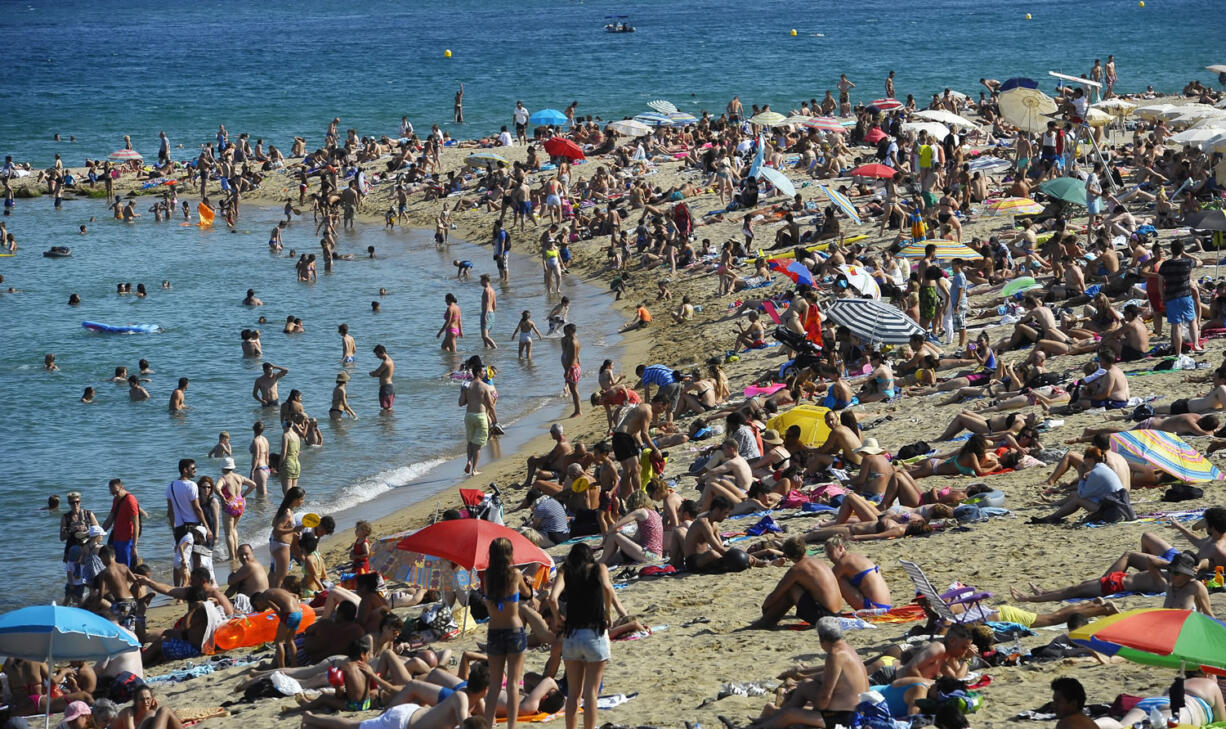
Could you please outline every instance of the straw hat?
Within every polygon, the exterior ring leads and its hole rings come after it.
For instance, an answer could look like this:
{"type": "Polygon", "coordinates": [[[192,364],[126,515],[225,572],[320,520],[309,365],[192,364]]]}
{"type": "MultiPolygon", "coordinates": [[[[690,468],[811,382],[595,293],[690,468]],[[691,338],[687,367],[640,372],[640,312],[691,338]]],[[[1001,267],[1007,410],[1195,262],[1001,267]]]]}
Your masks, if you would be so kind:
{"type": "Polygon", "coordinates": [[[775,429],[767,429],[762,434],[761,439],[763,444],[776,445],[780,445],[784,442],[782,438],[775,429]]]}
{"type": "Polygon", "coordinates": [[[349,374],[343,371],[338,373],[336,377],[336,381],[343,383],[349,382],[350,378],[349,374]]]}
{"type": "Polygon", "coordinates": [[[864,439],[862,446],[854,450],[854,453],[873,455],[877,455],[883,453],[885,450],[880,447],[876,438],[871,437],[864,439]]]}

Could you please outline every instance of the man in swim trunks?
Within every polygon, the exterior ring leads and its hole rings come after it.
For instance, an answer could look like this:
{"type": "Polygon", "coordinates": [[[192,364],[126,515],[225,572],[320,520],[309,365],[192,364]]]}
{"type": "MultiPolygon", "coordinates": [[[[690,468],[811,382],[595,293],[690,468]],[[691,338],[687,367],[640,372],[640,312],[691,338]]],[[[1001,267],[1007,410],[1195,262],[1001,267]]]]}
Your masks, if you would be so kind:
{"type": "Polygon", "coordinates": [[[842,605],[839,583],[832,570],[821,560],[806,555],[806,543],[802,537],[791,537],[783,542],[780,549],[793,564],[763,601],[761,617],[748,627],[753,628],[772,628],[795,604],[797,617],[815,626],[820,619],[836,615],[842,605]]]}
{"type": "Polygon", "coordinates": [[[475,476],[480,474],[477,470],[481,447],[488,441],[490,432],[490,417],[496,418],[494,392],[493,388],[481,379],[480,372],[484,366],[475,363],[471,366],[472,380],[462,383],[458,405],[466,408],[464,422],[465,426],[467,458],[465,468],[465,473],[475,476]]]}
{"type": "Polygon", "coordinates": [[[497,305],[497,291],[492,287],[490,275],[482,273],[479,278],[482,285],[481,313],[480,318],[480,329],[484,346],[491,349],[496,349],[497,345],[488,333],[494,322],[497,305]]]}
{"type": "Polygon", "coordinates": [[[393,383],[395,364],[392,358],[387,354],[387,350],[381,343],[374,347],[373,352],[381,361],[380,365],[369,373],[370,376],[379,378],[379,398],[381,414],[391,413],[395,400],[395,391],[393,383]]]}
{"type": "Polygon", "coordinates": [[[1150,346],[1150,332],[1141,314],[1141,310],[1136,304],[1128,304],[1124,310],[1124,321],[1119,327],[1103,334],[1101,342],[1102,346],[1111,348],[1117,354],[1117,361],[1124,362],[1131,362],[1147,357],[1150,346]]]}
{"type": "Polygon", "coordinates": [[[1196,579],[1196,561],[1192,552],[1177,553],[1163,571],[1151,564],[1146,572],[1133,574],[1120,571],[1110,572],[1099,578],[1089,580],[1067,587],[1044,591],[1031,584],[1032,594],[1026,595],[1011,587],[1012,598],[1021,602],[1045,602],[1090,597],[1105,597],[1125,592],[1156,593],[1165,592],[1163,607],[1173,609],[1196,610],[1213,617],[1206,586],[1196,579]]]}
{"type": "Polygon", "coordinates": [[[717,496],[712,499],[711,508],[705,513],[699,516],[688,528],[683,545],[685,567],[688,572],[696,574],[710,571],[722,562],[727,550],[722,541],[715,525],[727,518],[731,512],[733,505],[725,496],[717,496]]]}
{"type": "Polygon", "coordinates": [[[303,693],[295,696],[299,706],[309,710],[319,709],[340,710],[350,712],[369,711],[372,707],[372,683],[389,692],[399,689],[375,673],[369,662],[373,648],[373,638],[369,635],[364,635],[348,644],[346,660],[328,670],[328,681],[334,688],[334,693],[323,692],[315,700],[308,700],[303,693]]]}
{"type": "Polygon", "coordinates": [[[457,339],[463,337],[462,328],[461,311],[456,298],[452,293],[446,293],[445,298],[446,308],[443,324],[436,334],[436,338],[444,335],[441,347],[443,351],[455,353],[456,349],[457,339]]]}
{"type": "Polygon", "coordinates": [[[1091,408],[1104,408],[1108,410],[1122,409],[1127,407],[1130,396],[1129,384],[1126,375],[1116,364],[1117,358],[1114,350],[1103,345],[1097,351],[1100,370],[1087,377],[1084,381],[1078,399],[1068,405],[1072,411],[1078,412],[1091,408]]]}
{"type": "Polygon", "coordinates": [[[264,566],[255,556],[253,548],[250,544],[241,544],[236,555],[240,566],[235,570],[231,572],[227,579],[228,586],[226,590],[226,596],[244,595],[249,598],[252,594],[268,589],[268,577],[267,570],[264,566]]]}
{"type": "Polygon", "coordinates": [[[833,573],[837,578],[840,591],[843,597],[853,609],[889,610],[892,604],[889,588],[881,574],[878,566],[865,556],[857,553],[850,552],[846,549],[845,540],[840,536],[834,536],[825,541],[825,552],[833,567],[833,573]]]}
{"type": "Polygon", "coordinates": [[[277,668],[296,666],[296,648],[294,644],[294,637],[302,620],[303,614],[297,596],[286,590],[279,588],[270,588],[250,596],[253,608],[257,611],[273,610],[279,621],[274,639],[277,668]]]}
{"type": "Polygon", "coordinates": [[[353,364],[356,359],[356,344],[354,339],[349,333],[349,329],[347,323],[343,323],[338,326],[338,332],[341,336],[342,342],[342,357],[341,361],[343,365],[353,364]]]}
{"type": "Polygon", "coordinates": [[[815,624],[819,642],[827,656],[821,673],[797,687],[784,706],[763,721],[755,722],[754,726],[760,729],[784,729],[790,726],[819,726],[818,719],[824,727],[852,726],[861,694],[870,689],[869,679],[863,661],[852,646],[846,642],[837,617],[824,617],[815,624]],[[805,709],[804,705],[812,705],[814,709],[805,709]]]}
{"type": "MultiPolygon", "coordinates": [[[[1209,570],[1226,565],[1226,507],[1211,507],[1205,510],[1202,520],[1208,536],[1203,538],[1194,533],[1177,520],[1169,520],[1168,525],[1180,532],[1196,549],[1195,556],[1198,569],[1209,570]]],[[[1152,532],[1142,533],[1140,551],[1130,551],[1125,553],[1108,568],[1108,573],[1126,570],[1131,567],[1142,572],[1150,568],[1165,569],[1180,554],[1180,550],[1152,532]]]]}
{"type": "Polygon", "coordinates": [[[581,376],[580,355],[581,346],[577,336],[577,328],[575,324],[567,323],[563,329],[561,363],[563,368],[566,390],[572,399],[574,410],[570,417],[577,417],[581,416],[580,398],[577,386],[581,376]]]}
{"type": "Polygon", "coordinates": [[[265,408],[279,406],[278,381],[289,373],[289,369],[275,365],[270,362],[264,362],[262,366],[263,374],[256,379],[253,386],[252,395],[265,408]]]}

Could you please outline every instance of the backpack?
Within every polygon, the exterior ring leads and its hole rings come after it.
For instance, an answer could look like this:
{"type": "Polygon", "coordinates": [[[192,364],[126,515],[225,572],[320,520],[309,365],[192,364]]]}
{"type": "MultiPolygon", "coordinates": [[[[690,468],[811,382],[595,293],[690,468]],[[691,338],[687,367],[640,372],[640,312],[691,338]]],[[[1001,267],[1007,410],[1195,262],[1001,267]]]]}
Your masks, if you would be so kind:
{"type": "Polygon", "coordinates": [[[129,671],[123,671],[113,679],[108,692],[108,698],[118,704],[124,703],[132,700],[137,690],[145,686],[144,680],[129,671]]]}
{"type": "Polygon", "coordinates": [[[923,441],[917,441],[917,442],[903,446],[896,455],[896,460],[908,460],[917,456],[927,455],[932,449],[929,444],[923,441]]]}
{"type": "Polygon", "coordinates": [[[891,142],[891,138],[886,137],[878,141],[877,145],[876,156],[878,160],[883,162],[888,159],[891,142]]]}

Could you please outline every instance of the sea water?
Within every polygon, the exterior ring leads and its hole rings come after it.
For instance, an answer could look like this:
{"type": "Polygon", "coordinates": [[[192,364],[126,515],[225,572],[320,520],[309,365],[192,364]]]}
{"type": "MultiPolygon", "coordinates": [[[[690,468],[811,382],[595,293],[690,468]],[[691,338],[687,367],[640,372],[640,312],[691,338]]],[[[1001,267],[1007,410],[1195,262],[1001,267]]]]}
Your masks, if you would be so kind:
{"type": "MultiPolygon", "coordinates": [[[[0,271],[21,293],[0,296],[4,346],[0,350],[0,403],[4,403],[3,448],[0,453],[0,572],[8,575],[0,609],[45,595],[59,577],[58,522],[37,510],[50,494],[78,490],[101,522],[109,511],[108,479],[120,477],[150,513],[139,547],[143,558],[164,562],[172,552],[164,492],[181,458],[196,458],[199,475],[219,476],[220,461],[206,458],[222,430],[229,431],[240,473],[247,474],[252,423],[262,420],[273,451],[281,447],[277,409],[262,409],[250,394],[264,360],[291,369],[278,385],[283,402],[293,388],[302,391],[306,411],[320,422],[325,446],[303,449],[300,485],[309,493],[304,511],[331,513],[369,501],[380,516],[460,479],[461,465],[447,460],[463,452],[463,409],[457,405],[460,382],[448,376],[467,355],[478,354],[497,367],[498,415],[510,432],[504,450],[544,431],[544,419],[566,415],[558,339],[535,342],[532,363],[518,361],[512,332],[522,310],[530,310],[543,332],[549,307],[538,263],[525,257],[511,260],[511,286],[497,286],[499,311],[491,333],[501,348],[484,352],[479,333],[480,271],[498,275],[489,249],[456,241],[441,250],[427,233],[365,226],[339,234],[340,252],[354,254],[312,283],[297,282],[291,250],[319,253],[309,210],[286,229],[282,254],[270,254],[267,235],[280,217],[279,211],[246,205],[235,233],[143,218],[130,225],[109,218],[101,201],[71,200],[57,213],[47,197],[18,202],[16,214],[5,221],[22,246],[14,258],[0,258],[0,271]],[[379,415],[373,346],[383,344],[396,362],[394,415],[379,415]],[[456,355],[440,352],[438,338],[448,291],[456,294],[463,311],[465,336],[456,355]],[[141,358],[150,362],[149,401],[130,402],[127,386],[107,381],[119,365],[135,374],[141,358]],[[350,373],[349,400],[360,419],[335,422],[328,419],[331,391],[338,371],[350,373]],[[154,323],[164,330],[156,334],[99,334],[81,327],[84,320],[118,325],[154,323]],[[344,368],[337,326],[344,321],[357,341],[357,362],[344,368]],[[260,329],[263,359],[242,357],[240,330],[260,329]],[[189,377],[186,413],[170,414],[167,403],[179,377],[189,377]],[[453,258],[475,263],[473,281],[457,282],[453,258]],[[147,297],[116,295],[119,282],[146,285],[147,297]],[[54,244],[72,248],[71,258],[43,258],[40,252],[54,244]],[[302,318],[305,334],[282,334],[286,316],[302,318]],[[246,308],[241,302],[250,287],[266,305],[246,308]],[[54,353],[60,371],[44,371],[44,354],[54,353]],[[98,393],[92,405],[78,402],[87,385],[98,393]],[[69,293],[81,295],[81,306],[67,306],[69,293]],[[367,246],[375,246],[377,259],[366,258],[367,246]]],[[[605,357],[615,356],[620,320],[608,312],[608,293],[566,277],[562,293],[570,297],[589,377],[605,357]]],[[[274,478],[267,501],[252,498],[240,524],[241,539],[262,543],[282,490],[274,478]]],[[[454,495],[443,508],[460,504],[454,495]]]]}

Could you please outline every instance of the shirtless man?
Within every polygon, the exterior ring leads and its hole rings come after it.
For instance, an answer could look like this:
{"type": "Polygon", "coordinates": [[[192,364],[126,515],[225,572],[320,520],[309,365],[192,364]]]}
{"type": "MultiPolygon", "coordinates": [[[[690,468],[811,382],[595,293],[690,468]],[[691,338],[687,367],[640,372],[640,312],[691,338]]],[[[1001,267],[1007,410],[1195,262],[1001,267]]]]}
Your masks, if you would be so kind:
{"type": "Polygon", "coordinates": [[[471,369],[473,379],[461,385],[458,405],[465,408],[466,449],[467,453],[465,473],[475,476],[480,473],[477,469],[481,448],[489,439],[491,418],[496,419],[495,409],[494,389],[480,378],[480,371],[484,367],[474,364],[471,369]]]}
{"type": "Polygon", "coordinates": [[[130,401],[136,402],[148,400],[150,396],[148,392],[140,383],[139,379],[136,375],[132,375],[127,378],[129,389],[129,397],[130,401]]]}
{"type": "Polygon", "coordinates": [[[178,379],[178,386],[173,390],[169,400],[169,410],[172,412],[181,412],[187,408],[185,401],[185,392],[189,384],[189,379],[185,377],[178,379]]]}
{"type": "Polygon", "coordinates": [[[445,298],[446,308],[444,318],[444,322],[436,334],[436,338],[443,337],[441,349],[447,352],[456,352],[457,339],[463,337],[461,311],[456,298],[452,293],[446,293],[445,298]]]}
{"type": "Polygon", "coordinates": [[[1083,686],[1077,679],[1070,677],[1055,678],[1051,683],[1052,696],[1051,707],[1058,719],[1054,729],[1097,729],[1098,726],[1094,719],[1085,714],[1086,694],[1083,686]]]}
{"type": "Polygon", "coordinates": [[[104,545],[98,554],[105,568],[97,577],[100,587],[101,599],[109,603],[109,609],[114,621],[130,630],[134,630],[137,604],[131,588],[137,584],[137,579],[126,565],[115,560],[115,551],[111,545],[104,545]]]}
{"type": "Polygon", "coordinates": [[[572,399],[574,410],[570,418],[579,417],[581,414],[578,384],[581,377],[580,354],[581,346],[577,336],[577,328],[575,324],[569,323],[564,326],[563,331],[561,361],[566,389],[572,399]]]}
{"type": "Polygon", "coordinates": [[[897,668],[894,678],[919,677],[933,679],[942,676],[957,678],[965,677],[968,671],[967,658],[975,652],[969,628],[961,624],[952,625],[941,641],[934,641],[912,654],[910,660],[897,668]]]}
{"type": "Polygon", "coordinates": [[[289,373],[289,369],[275,365],[270,362],[264,362],[262,366],[263,374],[256,379],[253,386],[252,397],[261,403],[264,408],[279,406],[278,381],[289,373]]]}
{"type": "MultiPolygon", "coordinates": [[[[1220,566],[1226,566],[1226,507],[1211,507],[1205,510],[1203,520],[1208,536],[1201,538],[1178,521],[1172,520],[1167,523],[1179,532],[1196,547],[1195,557],[1197,569],[1208,571],[1220,566]]],[[[1124,571],[1131,567],[1138,570],[1148,570],[1151,565],[1160,569],[1169,566],[1173,559],[1180,554],[1180,550],[1152,532],[1144,532],[1141,538],[1141,552],[1130,551],[1125,553],[1108,568],[1107,573],[1124,571]]]]}
{"type": "Polygon", "coordinates": [[[1040,590],[1032,584],[1032,594],[1026,595],[1011,587],[1011,593],[1016,601],[1030,602],[1057,601],[1082,597],[1104,597],[1121,592],[1140,592],[1144,593],[1165,592],[1163,607],[1171,609],[1198,610],[1208,616],[1213,617],[1207,589],[1203,583],[1196,579],[1196,558],[1191,552],[1182,552],[1175,555],[1166,566],[1166,574],[1153,562],[1148,563],[1146,572],[1133,574],[1120,571],[1110,572],[1103,576],[1070,586],[1047,591],[1040,590]]]}
{"type": "Polygon", "coordinates": [[[626,405],[614,428],[612,439],[613,453],[623,473],[623,482],[630,493],[641,488],[641,473],[639,458],[644,446],[655,452],[661,452],[650,434],[651,422],[668,407],[668,402],[657,394],[650,404],[626,405]]]}
{"type": "Polygon", "coordinates": [[[481,274],[480,279],[482,286],[481,312],[480,319],[480,327],[483,343],[486,348],[496,349],[497,345],[489,334],[489,329],[493,325],[497,306],[497,292],[492,286],[489,274],[481,274]]]}
{"type": "Polygon", "coordinates": [[[835,617],[824,617],[817,621],[816,628],[820,646],[827,654],[821,673],[797,688],[787,704],[763,719],[754,722],[751,726],[766,729],[780,729],[796,725],[833,727],[852,725],[861,693],[868,691],[870,686],[864,663],[853,647],[844,640],[843,631],[835,617]],[[802,708],[811,703],[813,710],[802,708]]]}
{"type": "Polygon", "coordinates": [[[239,568],[231,572],[227,579],[228,586],[225,594],[230,597],[240,594],[249,596],[268,589],[268,575],[267,570],[255,556],[253,548],[250,544],[242,544],[238,549],[239,568]]]}
{"type": "Polygon", "coordinates": [[[377,696],[379,687],[388,691],[394,691],[398,688],[377,675],[369,663],[373,649],[373,639],[368,635],[364,635],[348,643],[347,657],[337,668],[343,680],[342,685],[336,687],[334,693],[325,692],[313,700],[308,700],[303,693],[295,696],[299,705],[309,710],[324,709],[350,711],[366,711],[372,708],[372,696],[377,696]],[[372,692],[372,686],[377,687],[372,692]]]}
{"type": "Polygon", "coordinates": [[[1033,293],[1027,295],[1022,302],[1027,311],[1017,323],[1010,339],[995,347],[998,354],[1026,344],[1036,343],[1043,339],[1061,342],[1069,342],[1069,336],[1059,329],[1054,313],[1033,293]]]}
{"type": "Polygon", "coordinates": [[[686,570],[691,573],[698,574],[711,571],[713,567],[721,563],[728,550],[723,544],[715,525],[727,518],[732,510],[732,504],[726,497],[718,496],[712,499],[711,509],[699,516],[690,526],[686,534],[683,547],[685,556],[684,561],[686,570]]]}
{"type": "Polygon", "coordinates": [[[252,456],[252,461],[250,477],[255,484],[258,495],[262,498],[267,496],[267,483],[270,475],[269,452],[269,443],[266,437],[262,435],[264,428],[262,421],[258,421],[253,424],[253,437],[249,447],[249,452],[252,456]]]}
{"type": "Polygon", "coordinates": [[[341,364],[346,365],[353,364],[356,359],[356,344],[354,339],[349,333],[349,329],[347,323],[343,323],[338,326],[338,332],[341,336],[342,344],[342,353],[341,364]]]}
{"type": "Polygon", "coordinates": [[[842,605],[838,581],[830,567],[815,557],[806,556],[806,543],[802,537],[791,537],[783,542],[780,549],[793,564],[762,603],[762,617],[750,625],[751,629],[773,627],[795,605],[797,617],[811,624],[818,624],[822,618],[835,616],[842,605]]]}
{"type": "Polygon", "coordinates": [[[230,599],[213,580],[210,570],[206,567],[195,567],[190,572],[187,585],[176,587],[155,581],[150,578],[138,575],[134,576],[136,582],[149,588],[158,593],[180,600],[184,599],[189,589],[201,589],[206,599],[211,600],[218,605],[227,617],[234,615],[234,607],[230,599]]]}
{"type": "Polygon", "coordinates": [[[1142,317],[1140,308],[1134,304],[1128,304],[1124,310],[1124,322],[1117,328],[1102,334],[1102,346],[1111,348],[1117,356],[1117,361],[1124,362],[1129,362],[1141,359],[1147,356],[1150,346],[1150,332],[1142,317]]]}
{"type": "Polygon", "coordinates": [[[560,478],[565,472],[566,466],[565,458],[572,453],[573,447],[565,436],[563,424],[555,423],[550,427],[549,435],[556,441],[554,447],[546,454],[542,456],[530,456],[527,461],[527,475],[521,487],[525,489],[529,488],[536,477],[560,478]]]}
{"type": "Polygon", "coordinates": [[[826,554],[833,566],[833,573],[837,577],[839,590],[846,601],[854,610],[869,609],[889,610],[892,604],[889,587],[880,573],[879,567],[864,555],[847,551],[843,537],[835,536],[826,540],[825,545],[826,554]]]}
{"type": "Polygon", "coordinates": [[[373,353],[382,363],[368,374],[379,379],[379,398],[381,414],[387,414],[392,411],[395,399],[395,391],[393,381],[395,366],[393,359],[387,353],[387,349],[381,344],[374,346],[373,353]]]}
{"type": "Polygon", "coordinates": [[[252,605],[258,611],[270,609],[275,612],[279,620],[274,640],[276,653],[276,664],[278,668],[296,665],[296,650],[293,639],[302,618],[302,611],[297,597],[289,591],[279,588],[270,588],[250,596],[252,605]]]}
{"type": "Polygon", "coordinates": [[[708,509],[716,496],[722,496],[735,506],[747,498],[747,492],[754,480],[752,469],[747,460],[739,454],[739,447],[736,440],[729,438],[720,443],[720,453],[722,457],[718,464],[703,472],[698,479],[698,486],[703,493],[699,503],[699,509],[708,509]]]}
{"type": "MultiPolygon", "coordinates": [[[[1125,374],[1116,364],[1116,354],[1110,347],[1099,347],[1098,356],[1101,373],[1096,372],[1091,380],[1083,384],[1079,399],[1069,405],[1071,411],[1078,412],[1091,408],[1104,408],[1111,410],[1126,408],[1130,397],[1129,383],[1125,374]]],[[[1172,412],[1175,408],[1175,402],[1170,406],[1165,406],[1165,410],[1172,412]]],[[[1226,397],[1226,386],[1221,390],[1226,397]]]]}

